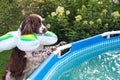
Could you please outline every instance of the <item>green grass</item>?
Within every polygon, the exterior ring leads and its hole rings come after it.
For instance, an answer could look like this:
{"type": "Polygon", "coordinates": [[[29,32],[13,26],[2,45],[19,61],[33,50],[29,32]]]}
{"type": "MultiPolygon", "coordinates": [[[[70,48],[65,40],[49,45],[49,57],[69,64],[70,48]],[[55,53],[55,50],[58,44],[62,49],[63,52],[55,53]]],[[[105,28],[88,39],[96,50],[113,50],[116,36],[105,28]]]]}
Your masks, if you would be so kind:
{"type": "Polygon", "coordinates": [[[2,76],[4,72],[6,65],[10,56],[11,51],[2,51],[4,52],[0,52],[0,80],[2,80],[2,76]]]}

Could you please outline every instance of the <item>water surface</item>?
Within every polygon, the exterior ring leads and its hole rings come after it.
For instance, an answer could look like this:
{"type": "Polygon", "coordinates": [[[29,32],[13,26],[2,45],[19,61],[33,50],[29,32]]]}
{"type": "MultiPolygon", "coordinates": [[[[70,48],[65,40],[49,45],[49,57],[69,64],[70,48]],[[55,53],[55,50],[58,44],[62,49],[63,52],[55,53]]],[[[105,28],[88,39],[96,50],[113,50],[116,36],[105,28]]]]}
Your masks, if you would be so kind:
{"type": "Polygon", "coordinates": [[[58,80],[120,80],[120,50],[115,51],[109,52],[103,54],[91,59],[90,60],[83,63],[78,66],[73,68],[69,70],[64,72],[59,78],[58,80]]]}

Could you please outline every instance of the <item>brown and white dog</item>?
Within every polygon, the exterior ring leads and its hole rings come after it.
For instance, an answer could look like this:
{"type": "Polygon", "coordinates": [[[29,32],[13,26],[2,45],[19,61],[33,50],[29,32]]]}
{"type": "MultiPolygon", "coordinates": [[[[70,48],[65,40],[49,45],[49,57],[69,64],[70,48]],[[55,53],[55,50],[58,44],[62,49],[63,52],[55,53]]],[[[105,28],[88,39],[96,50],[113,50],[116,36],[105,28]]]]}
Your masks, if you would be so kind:
{"type": "MultiPolygon", "coordinates": [[[[44,58],[45,60],[47,56],[59,46],[66,44],[63,42],[62,41],[59,45],[50,47],[43,50],[42,51],[43,47],[44,46],[40,46],[37,51],[29,52],[22,51],[16,47],[12,50],[12,53],[9,60],[7,65],[6,68],[5,72],[3,76],[3,80],[25,80],[25,76],[27,75],[27,76],[37,67],[38,67],[39,64],[43,62],[44,58]]],[[[21,35],[28,34],[36,33],[39,34],[44,34],[47,30],[47,29],[42,23],[43,20],[42,17],[36,14],[32,14],[27,17],[25,19],[22,23],[19,29],[19,30],[21,34],[21,35]]]]}

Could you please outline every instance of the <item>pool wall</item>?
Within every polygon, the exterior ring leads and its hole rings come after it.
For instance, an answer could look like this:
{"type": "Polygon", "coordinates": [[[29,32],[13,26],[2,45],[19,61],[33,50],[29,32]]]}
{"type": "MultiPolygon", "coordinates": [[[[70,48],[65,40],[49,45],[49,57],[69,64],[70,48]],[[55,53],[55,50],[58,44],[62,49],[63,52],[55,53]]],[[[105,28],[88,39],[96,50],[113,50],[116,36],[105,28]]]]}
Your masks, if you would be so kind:
{"type": "Polygon", "coordinates": [[[57,80],[64,71],[69,70],[69,69],[77,66],[78,65],[79,65],[88,60],[105,52],[111,51],[113,50],[120,49],[120,36],[117,36],[109,38],[105,38],[101,35],[97,35],[86,39],[81,40],[71,43],[71,47],[69,51],[60,57],[57,57],[54,53],[49,56],[33,73],[29,76],[27,80],[57,80]]]}

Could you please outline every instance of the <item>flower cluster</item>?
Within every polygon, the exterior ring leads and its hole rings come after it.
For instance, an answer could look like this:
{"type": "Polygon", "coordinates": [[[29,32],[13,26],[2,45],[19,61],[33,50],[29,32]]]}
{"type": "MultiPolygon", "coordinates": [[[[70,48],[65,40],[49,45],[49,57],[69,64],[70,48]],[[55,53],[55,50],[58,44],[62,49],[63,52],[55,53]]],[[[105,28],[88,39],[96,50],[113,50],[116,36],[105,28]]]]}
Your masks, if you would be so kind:
{"type": "Polygon", "coordinates": [[[84,5],[82,5],[82,10],[86,9],[86,6],[84,5]]]}
{"type": "Polygon", "coordinates": [[[98,17],[97,22],[98,24],[102,24],[102,20],[99,18],[98,17]]]}
{"type": "Polygon", "coordinates": [[[78,21],[82,20],[82,16],[80,15],[76,15],[78,16],[75,16],[76,21],[78,21]]]}
{"type": "Polygon", "coordinates": [[[99,0],[92,0],[92,2],[97,2],[99,0]]]}
{"type": "Polygon", "coordinates": [[[55,15],[61,16],[65,13],[67,15],[71,14],[70,13],[70,11],[68,10],[65,11],[64,7],[60,6],[58,6],[56,10],[56,12],[52,12],[51,15],[52,16],[57,16],[55,15]]]}
{"type": "Polygon", "coordinates": [[[116,11],[111,14],[115,19],[120,18],[120,13],[117,11],[116,11]]]}
{"type": "Polygon", "coordinates": [[[56,10],[56,14],[61,15],[63,15],[64,11],[64,7],[60,6],[58,6],[56,10]]]}
{"type": "Polygon", "coordinates": [[[95,23],[93,21],[89,21],[89,24],[92,25],[95,23]]]}
{"type": "Polygon", "coordinates": [[[105,8],[104,10],[103,8],[102,13],[106,15],[107,11],[108,12],[105,8]]]}
{"type": "Polygon", "coordinates": [[[86,21],[85,19],[83,22],[83,25],[87,25],[88,23],[87,19],[86,21]]]}
{"type": "Polygon", "coordinates": [[[44,3],[44,0],[32,0],[40,3],[44,3]]]}

